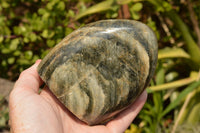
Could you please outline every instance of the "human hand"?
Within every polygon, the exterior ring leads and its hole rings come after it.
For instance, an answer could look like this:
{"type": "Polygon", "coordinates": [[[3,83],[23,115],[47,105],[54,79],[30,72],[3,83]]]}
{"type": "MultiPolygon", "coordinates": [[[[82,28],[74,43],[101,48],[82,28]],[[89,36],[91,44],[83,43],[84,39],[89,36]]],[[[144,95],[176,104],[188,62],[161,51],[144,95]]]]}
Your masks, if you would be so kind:
{"type": "Polygon", "coordinates": [[[137,115],[143,106],[146,100],[147,94],[145,90],[138,99],[128,108],[122,112],[114,119],[109,122],[105,125],[88,126],[77,118],[65,108],[63,104],[61,104],[48,88],[49,87],[45,87],[39,94],[39,86],[43,83],[38,74],[36,69],[40,61],[38,60],[33,66],[26,70],[21,73],[19,79],[17,80],[9,98],[10,119],[11,131],[14,133],[81,133],[85,132],[90,133],[96,132],[94,133],[120,133],[125,131],[131,123],[132,121],[137,115]]]}

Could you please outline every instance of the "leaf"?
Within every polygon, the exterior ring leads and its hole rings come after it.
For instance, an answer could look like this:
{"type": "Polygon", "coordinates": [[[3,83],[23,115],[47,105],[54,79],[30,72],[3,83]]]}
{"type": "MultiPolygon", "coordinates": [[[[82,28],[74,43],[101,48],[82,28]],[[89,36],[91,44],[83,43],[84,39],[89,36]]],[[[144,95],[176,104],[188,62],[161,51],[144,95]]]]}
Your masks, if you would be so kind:
{"type": "Polygon", "coordinates": [[[104,1],[93,6],[87,9],[83,12],[78,14],[75,18],[75,20],[77,20],[85,16],[92,14],[97,13],[108,10],[112,9],[112,4],[115,2],[112,0],[106,0],[108,1],[104,1]]]}
{"type": "Polygon", "coordinates": [[[0,117],[0,127],[5,127],[6,125],[6,121],[5,117],[0,117]]]}
{"type": "Polygon", "coordinates": [[[23,26],[20,26],[19,29],[21,32],[26,33],[27,31],[27,27],[23,26]]]}
{"type": "Polygon", "coordinates": [[[18,38],[12,40],[10,45],[9,48],[9,49],[13,51],[17,49],[18,45],[20,42],[18,38]]]}
{"type": "Polygon", "coordinates": [[[180,87],[191,83],[195,81],[197,78],[198,77],[193,78],[195,77],[191,77],[183,79],[168,83],[160,85],[150,87],[146,90],[149,92],[155,91],[159,91],[169,89],[180,87]]]}
{"type": "Polygon", "coordinates": [[[165,48],[158,51],[158,59],[169,58],[190,58],[190,55],[185,52],[182,48],[165,48]]]}
{"type": "Polygon", "coordinates": [[[187,121],[192,124],[195,124],[199,122],[200,120],[200,111],[199,113],[200,107],[200,103],[198,103],[194,105],[190,113],[189,114],[187,121]]]}
{"type": "Polygon", "coordinates": [[[142,3],[137,3],[132,6],[132,10],[137,12],[141,10],[143,7],[142,3]]]}
{"type": "Polygon", "coordinates": [[[117,3],[121,5],[128,4],[134,0],[117,0],[117,3]]]}
{"type": "Polygon", "coordinates": [[[14,34],[19,35],[21,34],[21,29],[19,27],[15,26],[13,28],[14,34]]]}
{"type": "Polygon", "coordinates": [[[176,122],[176,123],[181,124],[184,122],[190,123],[193,124],[197,124],[200,120],[200,115],[199,111],[200,107],[200,98],[199,100],[200,94],[200,86],[188,94],[181,109],[179,115],[180,119],[178,122],[178,117],[176,122]]]}
{"type": "Polygon", "coordinates": [[[10,49],[6,48],[2,48],[1,51],[3,54],[8,54],[12,52],[10,49]]]}
{"type": "Polygon", "coordinates": [[[42,33],[42,37],[47,38],[48,36],[48,30],[46,28],[42,33]]]}
{"type": "Polygon", "coordinates": [[[30,60],[32,58],[33,54],[33,52],[31,51],[27,51],[23,54],[25,54],[25,58],[28,60],[30,60]]]}
{"type": "Polygon", "coordinates": [[[160,34],[157,29],[157,27],[155,21],[154,22],[150,16],[147,20],[147,24],[154,32],[158,40],[160,39],[160,34]]]}
{"type": "Polygon", "coordinates": [[[179,73],[174,71],[170,72],[165,76],[167,82],[173,81],[175,79],[179,76],[179,73]]]}
{"type": "Polygon", "coordinates": [[[4,39],[3,36],[0,36],[0,43],[2,43],[4,39]]]}
{"type": "Polygon", "coordinates": [[[165,10],[163,6],[162,6],[159,4],[161,3],[156,0],[146,0],[150,3],[153,4],[157,11],[158,12],[164,12],[164,10],[165,10]]]}
{"type": "Polygon", "coordinates": [[[117,3],[121,5],[128,4],[132,2],[140,2],[145,0],[117,0],[117,3]]]}
{"type": "Polygon", "coordinates": [[[70,11],[69,9],[67,15],[70,17],[74,17],[75,15],[74,11],[70,9],[70,11]]]}
{"type": "Polygon", "coordinates": [[[147,89],[147,90],[149,93],[155,91],[159,91],[169,89],[180,87],[191,83],[195,81],[196,79],[197,81],[198,75],[196,72],[191,72],[191,76],[187,78],[183,79],[182,79],[168,83],[162,84],[163,85],[152,86],[148,88],[147,89]]]}
{"type": "Polygon", "coordinates": [[[52,2],[49,2],[46,6],[48,10],[52,10],[55,3],[56,2],[50,1],[52,2]]]}
{"type": "Polygon", "coordinates": [[[131,14],[133,19],[138,20],[140,18],[140,14],[138,13],[143,7],[142,3],[137,3],[133,5],[132,5],[129,10],[130,10],[131,14]]]}
{"type": "Polygon", "coordinates": [[[72,28],[66,27],[65,31],[65,35],[71,34],[70,33],[74,30],[72,28]]]}
{"type": "Polygon", "coordinates": [[[6,1],[2,1],[2,3],[1,3],[3,8],[8,8],[10,6],[6,1]]]}
{"type": "Polygon", "coordinates": [[[47,40],[47,46],[49,47],[53,47],[55,45],[55,41],[53,40],[47,40]]]}
{"type": "Polygon", "coordinates": [[[58,9],[62,11],[65,9],[65,3],[62,1],[60,1],[57,6],[57,10],[58,9]]]}
{"type": "Polygon", "coordinates": [[[166,1],[162,1],[162,4],[166,11],[170,11],[172,9],[172,5],[168,2],[166,1]]]}
{"type": "Polygon", "coordinates": [[[39,56],[38,55],[34,55],[32,61],[32,63],[36,63],[34,62],[39,59],[39,56]]]}
{"type": "Polygon", "coordinates": [[[162,66],[161,69],[157,72],[156,79],[156,84],[159,85],[164,83],[165,76],[165,72],[162,66]]]}
{"type": "Polygon", "coordinates": [[[140,14],[139,16],[138,12],[132,12],[132,17],[135,21],[136,20],[140,19],[140,14]]]}
{"type": "Polygon", "coordinates": [[[29,39],[26,37],[24,37],[23,40],[26,44],[27,43],[29,42],[29,39]]]}
{"type": "Polygon", "coordinates": [[[15,51],[14,51],[13,55],[15,56],[19,56],[21,53],[21,51],[17,50],[15,51]]]}
{"type": "Polygon", "coordinates": [[[3,67],[7,67],[7,63],[6,60],[3,60],[1,63],[1,64],[3,67]]]}
{"type": "Polygon", "coordinates": [[[39,10],[38,8],[38,14],[42,15],[46,13],[46,10],[44,8],[40,8],[39,10]]]}
{"type": "Polygon", "coordinates": [[[156,114],[158,119],[160,119],[161,113],[163,109],[163,105],[162,107],[163,103],[162,96],[160,92],[155,92],[153,96],[154,108],[156,114]]]}
{"type": "Polygon", "coordinates": [[[37,39],[37,35],[35,33],[31,33],[29,37],[32,42],[35,42],[37,39]]]}
{"type": "MultiPolygon", "coordinates": [[[[17,62],[17,64],[22,65],[30,65],[30,61],[26,59],[18,59],[17,62]]],[[[25,70],[21,68],[21,72],[23,70],[25,70]]]]}
{"type": "Polygon", "coordinates": [[[189,93],[199,86],[200,86],[200,81],[196,82],[195,82],[190,85],[180,93],[176,100],[175,100],[167,106],[167,107],[163,112],[161,116],[163,117],[164,116],[177,106],[189,93]]]}
{"type": "Polygon", "coordinates": [[[127,133],[140,133],[141,131],[141,129],[136,126],[137,125],[131,124],[130,127],[130,129],[128,129],[124,132],[127,133]]]}
{"type": "Polygon", "coordinates": [[[47,32],[49,32],[48,38],[52,38],[55,34],[56,33],[52,30],[47,32]]]}
{"type": "Polygon", "coordinates": [[[46,49],[48,50],[43,51],[41,55],[42,60],[48,53],[49,53],[50,49],[46,49]]]}
{"type": "Polygon", "coordinates": [[[9,57],[11,58],[8,58],[7,62],[8,60],[8,64],[13,64],[15,62],[15,58],[13,57],[9,57]]]}
{"type": "MultiPolygon", "coordinates": [[[[200,65],[200,50],[197,44],[190,33],[190,31],[188,27],[178,14],[173,10],[172,10],[168,12],[166,12],[166,13],[168,17],[172,20],[175,26],[181,33],[183,38],[185,41],[186,46],[187,50],[190,55],[192,60],[196,63],[196,69],[199,69],[200,65]]],[[[194,67],[195,69],[195,66],[194,67]]]]}
{"type": "Polygon", "coordinates": [[[45,12],[42,17],[45,21],[46,18],[46,20],[48,19],[51,20],[49,19],[50,13],[49,12],[45,12]]]}

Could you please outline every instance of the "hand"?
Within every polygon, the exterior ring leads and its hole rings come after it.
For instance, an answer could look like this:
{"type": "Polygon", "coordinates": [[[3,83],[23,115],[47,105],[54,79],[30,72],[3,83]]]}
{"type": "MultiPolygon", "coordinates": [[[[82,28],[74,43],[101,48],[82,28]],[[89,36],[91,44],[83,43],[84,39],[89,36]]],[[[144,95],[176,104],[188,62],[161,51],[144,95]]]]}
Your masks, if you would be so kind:
{"type": "Polygon", "coordinates": [[[85,132],[90,133],[96,132],[94,133],[120,133],[125,131],[131,123],[132,121],[137,115],[143,106],[146,100],[147,96],[146,90],[141,95],[130,107],[119,114],[116,118],[109,122],[105,125],[89,126],[84,123],[77,118],[66,109],[57,99],[46,86],[39,94],[39,86],[43,83],[38,74],[36,69],[40,61],[39,59],[33,66],[26,70],[21,73],[19,78],[16,82],[14,87],[10,95],[9,103],[10,113],[10,117],[11,131],[14,133],[81,133],[85,132]]]}

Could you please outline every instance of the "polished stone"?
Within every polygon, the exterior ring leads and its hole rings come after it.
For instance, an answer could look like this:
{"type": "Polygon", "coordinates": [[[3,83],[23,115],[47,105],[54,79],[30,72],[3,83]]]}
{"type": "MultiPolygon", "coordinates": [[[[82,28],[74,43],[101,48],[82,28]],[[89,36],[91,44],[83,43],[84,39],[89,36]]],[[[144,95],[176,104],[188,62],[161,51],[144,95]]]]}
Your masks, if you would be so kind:
{"type": "Polygon", "coordinates": [[[157,41],[155,36],[151,29],[141,22],[130,20],[104,20],[89,24],[75,31],[63,39],[60,43],[56,45],[40,64],[38,68],[38,73],[51,90],[64,105],[76,116],[81,120],[91,125],[101,124],[110,119],[116,114],[127,107],[135,101],[135,100],[147,86],[153,75],[156,66],[157,58],[157,41]]]}

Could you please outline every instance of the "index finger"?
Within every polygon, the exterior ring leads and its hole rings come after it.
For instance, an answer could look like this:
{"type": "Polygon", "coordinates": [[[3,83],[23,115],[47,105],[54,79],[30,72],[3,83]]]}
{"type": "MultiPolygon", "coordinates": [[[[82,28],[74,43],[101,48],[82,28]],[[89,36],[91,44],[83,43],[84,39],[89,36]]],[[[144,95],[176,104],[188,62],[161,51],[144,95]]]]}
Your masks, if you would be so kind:
{"type": "Polygon", "coordinates": [[[20,74],[19,78],[16,82],[14,88],[15,91],[22,91],[24,90],[29,91],[33,91],[34,93],[38,93],[39,89],[39,88],[42,84],[43,82],[39,76],[37,71],[37,67],[41,61],[42,60],[37,60],[36,63],[29,68],[25,70],[20,74]]]}

